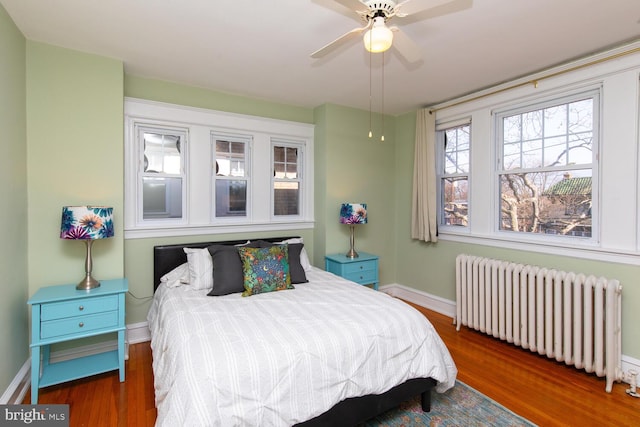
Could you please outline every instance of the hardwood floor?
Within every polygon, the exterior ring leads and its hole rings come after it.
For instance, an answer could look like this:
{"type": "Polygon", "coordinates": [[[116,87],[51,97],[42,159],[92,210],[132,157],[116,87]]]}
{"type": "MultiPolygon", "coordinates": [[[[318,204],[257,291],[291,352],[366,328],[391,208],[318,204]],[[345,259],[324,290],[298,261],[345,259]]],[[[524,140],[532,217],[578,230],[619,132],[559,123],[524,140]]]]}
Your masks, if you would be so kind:
{"type": "MultiPolygon", "coordinates": [[[[604,380],[513,346],[464,328],[457,332],[450,318],[416,306],[431,321],[449,349],[459,369],[458,379],[488,396],[520,415],[541,426],[640,426],[640,399],[632,398],[624,392],[629,386],[623,383],[615,384],[612,393],[606,393],[604,380]]],[[[156,414],[154,403],[153,376],[151,365],[151,350],[148,342],[129,346],[129,359],[126,363],[126,382],[119,383],[117,371],[89,378],[41,389],[39,403],[70,403],[70,426],[126,426],[137,427],[154,425],[156,414]]],[[[30,403],[29,393],[23,402],[30,403]]]]}

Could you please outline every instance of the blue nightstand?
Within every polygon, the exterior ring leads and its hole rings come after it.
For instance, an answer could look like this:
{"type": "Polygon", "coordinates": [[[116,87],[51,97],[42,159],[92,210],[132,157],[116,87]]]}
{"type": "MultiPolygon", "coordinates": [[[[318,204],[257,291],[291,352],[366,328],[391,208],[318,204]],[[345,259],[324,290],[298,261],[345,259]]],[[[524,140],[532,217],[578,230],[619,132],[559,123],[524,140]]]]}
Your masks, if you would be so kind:
{"type": "Polygon", "coordinates": [[[378,266],[379,257],[376,255],[360,252],[358,258],[350,258],[342,254],[334,254],[325,256],[325,270],[360,284],[367,285],[373,285],[374,290],[378,290],[379,279],[378,266]]]}
{"type": "Polygon", "coordinates": [[[29,299],[28,304],[32,306],[31,369],[31,404],[37,404],[39,388],[118,369],[121,383],[125,378],[125,294],[128,289],[128,280],[124,279],[101,280],[101,286],[88,291],[76,289],[76,284],[54,286],[41,288],[29,299]],[[115,350],[55,363],[49,363],[50,344],[114,332],[118,333],[118,348],[115,350]],[[40,364],[41,358],[42,349],[42,370],[40,364]]]}

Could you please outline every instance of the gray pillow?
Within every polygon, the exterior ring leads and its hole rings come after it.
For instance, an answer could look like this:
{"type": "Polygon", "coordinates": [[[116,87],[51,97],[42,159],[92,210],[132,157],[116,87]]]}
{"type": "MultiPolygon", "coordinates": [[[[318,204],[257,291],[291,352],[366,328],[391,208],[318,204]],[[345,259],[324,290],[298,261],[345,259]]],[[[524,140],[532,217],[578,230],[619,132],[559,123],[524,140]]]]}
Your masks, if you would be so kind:
{"type": "MultiPolygon", "coordinates": [[[[213,266],[213,289],[206,295],[213,296],[220,296],[235,293],[239,293],[244,291],[244,280],[242,263],[236,246],[224,245],[212,245],[207,248],[211,254],[213,266]]],[[[258,242],[251,242],[244,246],[257,248],[260,247],[258,242]]]]}

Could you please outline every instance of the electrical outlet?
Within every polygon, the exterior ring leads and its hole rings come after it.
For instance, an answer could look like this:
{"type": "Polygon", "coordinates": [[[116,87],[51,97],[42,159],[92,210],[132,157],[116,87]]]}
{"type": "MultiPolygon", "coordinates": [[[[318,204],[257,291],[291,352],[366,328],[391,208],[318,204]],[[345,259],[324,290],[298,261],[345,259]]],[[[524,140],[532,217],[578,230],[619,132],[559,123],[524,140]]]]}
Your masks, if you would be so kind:
{"type": "Polygon", "coordinates": [[[631,370],[626,370],[628,371],[623,371],[622,376],[620,380],[625,383],[630,384],[631,384],[633,376],[635,376],[635,378],[636,384],[640,385],[640,375],[637,371],[631,370]]]}
{"type": "Polygon", "coordinates": [[[632,378],[633,377],[632,373],[636,374],[636,382],[640,381],[640,375],[636,372],[632,370],[628,370],[623,372],[620,381],[629,384],[631,384],[632,378]]]}

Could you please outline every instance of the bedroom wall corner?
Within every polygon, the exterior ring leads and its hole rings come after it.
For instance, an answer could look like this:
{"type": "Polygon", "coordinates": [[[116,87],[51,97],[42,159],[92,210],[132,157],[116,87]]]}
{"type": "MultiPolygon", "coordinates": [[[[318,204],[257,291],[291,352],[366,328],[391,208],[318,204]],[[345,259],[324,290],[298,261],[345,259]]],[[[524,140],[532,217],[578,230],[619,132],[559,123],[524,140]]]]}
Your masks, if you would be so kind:
{"type": "Polygon", "coordinates": [[[326,245],[327,243],[325,238],[327,230],[327,177],[328,169],[327,148],[328,144],[327,133],[327,112],[328,106],[325,104],[314,109],[314,121],[315,125],[314,142],[314,216],[315,220],[314,229],[314,246],[313,250],[314,256],[311,261],[314,266],[324,269],[324,257],[326,253],[326,245]]]}
{"type": "Polygon", "coordinates": [[[325,218],[326,232],[324,236],[326,253],[346,253],[349,248],[349,227],[338,223],[340,204],[344,202],[364,202],[368,204],[368,224],[357,227],[355,234],[356,251],[373,253],[380,257],[380,283],[385,284],[395,282],[395,249],[391,243],[394,239],[396,208],[394,193],[395,189],[395,117],[384,116],[384,128],[385,140],[381,142],[382,115],[374,113],[371,121],[373,128],[373,138],[368,137],[370,126],[370,112],[337,105],[327,104],[325,108],[325,163],[326,188],[324,211],[318,214],[325,218]]]}
{"type": "Polygon", "coordinates": [[[0,329],[0,387],[1,403],[7,403],[14,393],[12,385],[14,379],[29,356],[29,337],[27,301],[28,295],[28,287],[27,236],[28,232],[27,213],[27,146],[26,93],[26,39],[0,4],[0,94],[0,128],[3,132],[3,153],[0,157],[0,181],[4,183],[0,190],[0,198],[4,207],[0,212],[0,270],[2,274],[0,281],[3,296],[0,300],[0,323],[6,327],[0,329]]]}
{"type": "Polygon", "coordinates": [[[28,252],[29,264],[29,295],[43,286],[78,282],[84,274],[85,249],[82,243],[60,240],[59,235],[62,206],[80,204],[108,205],[114,207],[115,237],[94,244],[93,256],[94,266],[93,275],[98,279],[118,278],[123,276],[123,181],[124,177],[123,152],[123,63],[120,61],[27,40],[27,135],[29,226],[28,252]]]}

